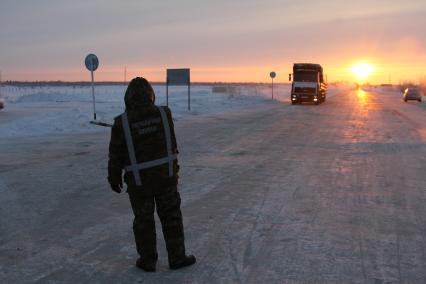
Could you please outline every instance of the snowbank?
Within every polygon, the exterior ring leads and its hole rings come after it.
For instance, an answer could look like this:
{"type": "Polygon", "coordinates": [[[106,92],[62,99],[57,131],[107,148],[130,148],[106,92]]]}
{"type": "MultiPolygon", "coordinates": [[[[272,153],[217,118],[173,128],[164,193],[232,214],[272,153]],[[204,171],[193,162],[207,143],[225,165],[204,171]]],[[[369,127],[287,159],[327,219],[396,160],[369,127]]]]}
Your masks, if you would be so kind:
{"type": "MultiPolygon", "coordinates": [[[[58,133],[75,133],[99,131],[108,131],[108,129],[90,124],[89,121],[93,119],[91,87],[85,86],[73,86],[51,87],[41,86],[27,87],[3,86],[0,90],[6,101],[6,107],[0,114],[0,132],[2,138],[47,135],[58,133]]],[[[263,85],[243,85],[237,86],[230,92],[212,92],[212,86],[206,85],[196,85],[191,87],[191,111],[187,111],[187,89],[183,87],[169,87],[169,105],[173,112],[175,120],[192,119],[200,115],[215,114],[243,109],[266,103],[272,103],[270,99],[271,93],[270,87],[263,85]]],[[[114,117],[123,112],[124,108],[123,98],[126,86],[105,85],[95,87],[97,119],[111,124],[114,117]]],[[[162,84],[154,86],[156,94],[156,104],[161,105],[166,105],[166,89],[162,84]]],[[[275,87],[276,98],[284,100],[288,98],[289,87],[284,85],[275,87]]]]}

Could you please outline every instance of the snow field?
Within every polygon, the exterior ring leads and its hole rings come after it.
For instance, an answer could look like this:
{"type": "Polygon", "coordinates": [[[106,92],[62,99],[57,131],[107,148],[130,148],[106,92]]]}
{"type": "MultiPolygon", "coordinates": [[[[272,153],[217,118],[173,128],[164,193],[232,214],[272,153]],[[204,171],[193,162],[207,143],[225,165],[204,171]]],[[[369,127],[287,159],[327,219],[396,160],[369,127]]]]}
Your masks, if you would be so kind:
{"type": "MultiPolygon", "coordinates": [[[[11,86],[2,86],[0,92],[6,102],[6,107],[0,114],[0,133],[3,138],[49,135],[65,133],[76,133],[100,131],[108,131],[107,128],[93,125],[88,122],[93,119],[92,95],[90,86],[27,86],[23,87],[11,86]]],[[[169,87],[169,105],[172,110],[175,120],[188,119],[195,119],[198,115],[217,114],[254,107],[260,104],[273,103],[271,99],[271,88],[267,85],[241,85],[225,88],[225,92],[219,92],[210,85],[192,85],[191,90],[191,111],[187,110],[187,87],[169,87]]],[[[95,88],[97,120],[112,124],[113,118],[124,111],[124,94],[127,86],[121,85],[100,85],[95,88]]],[[[284,101],[288,100],[290,88],[288,85],[278,85],[274,86],[275,99],[284,101]]],[[[153,85],[156,95],[156,105],[166,105],[166,87],[162,85],[153,85]]]]}

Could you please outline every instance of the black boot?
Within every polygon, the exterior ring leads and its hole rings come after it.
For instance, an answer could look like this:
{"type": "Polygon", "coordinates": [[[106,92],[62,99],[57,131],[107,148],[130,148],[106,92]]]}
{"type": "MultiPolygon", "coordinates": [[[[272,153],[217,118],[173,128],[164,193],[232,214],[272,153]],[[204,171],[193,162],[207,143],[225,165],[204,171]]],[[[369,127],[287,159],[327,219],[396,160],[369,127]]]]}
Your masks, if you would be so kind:
{"type": "Polygon", "coordinates": [[[155,272],[156,270],[156,265],[158,258],[158,254],[154,259],[153,261],[147,261],[143,259],[140,257],[136,262],[136,267],[137,267],[145,271],[146,272],[155,272]]]}
{"type": "Polygon", "coordinates": [[[188,255],[190,256],[186,256],[182,259],[177,262],[169,264],[171,270],[172,269],[177,269],[185,267],[192,265],[196,263],[196,259],[194,255],[188,255]]]}

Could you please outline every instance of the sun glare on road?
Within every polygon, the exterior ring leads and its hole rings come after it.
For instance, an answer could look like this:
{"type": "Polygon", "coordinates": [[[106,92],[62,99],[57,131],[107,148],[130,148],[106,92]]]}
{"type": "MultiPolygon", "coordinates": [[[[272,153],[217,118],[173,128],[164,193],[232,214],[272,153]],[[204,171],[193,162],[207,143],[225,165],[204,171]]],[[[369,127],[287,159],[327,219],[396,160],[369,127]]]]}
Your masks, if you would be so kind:
{"type": "Polygon", "coordinates": [[[366,79],[373,71],[373,65],[368,63],[358,63],[354,65],[353,65],[351,69],[353,74],[358,78],[356,79],[362,80],[366,79]]]}
{"type": "Polygon", "coordinates": [[[367,102],[367,93],[364,91],[360,89],[358,91],[357,89],[357,94],[358,100],[360,104],[365,105],[367,102]]]}

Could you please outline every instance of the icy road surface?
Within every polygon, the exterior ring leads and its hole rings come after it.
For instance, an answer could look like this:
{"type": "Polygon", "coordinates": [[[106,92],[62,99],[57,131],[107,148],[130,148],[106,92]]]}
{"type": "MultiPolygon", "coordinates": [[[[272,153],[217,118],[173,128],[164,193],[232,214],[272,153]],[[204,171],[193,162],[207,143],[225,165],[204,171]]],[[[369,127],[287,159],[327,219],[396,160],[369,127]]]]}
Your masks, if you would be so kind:
{"type": "Polygon", "coordinates": [[[230,112],[201,115],[196,119],[176,120],[176,128],[180,151],[181,176],[180,187],[188,253],[197,255],[197,265],[177,271],[169,271],[160,228],[158,273],[148,274],[135,268],[136,253],[131,229],[132,215],[126,193],[118,195],[109,190],[106,179],[108,132],[60,134],[45,137],[9,138],[0,140],[0,283],[255,283],[426,283],[426,105],[415,102],[403,103],[399,93],[344,91],[333,96],[323,105],[291,106],[288,101],[262,103],[230,112]]]}

